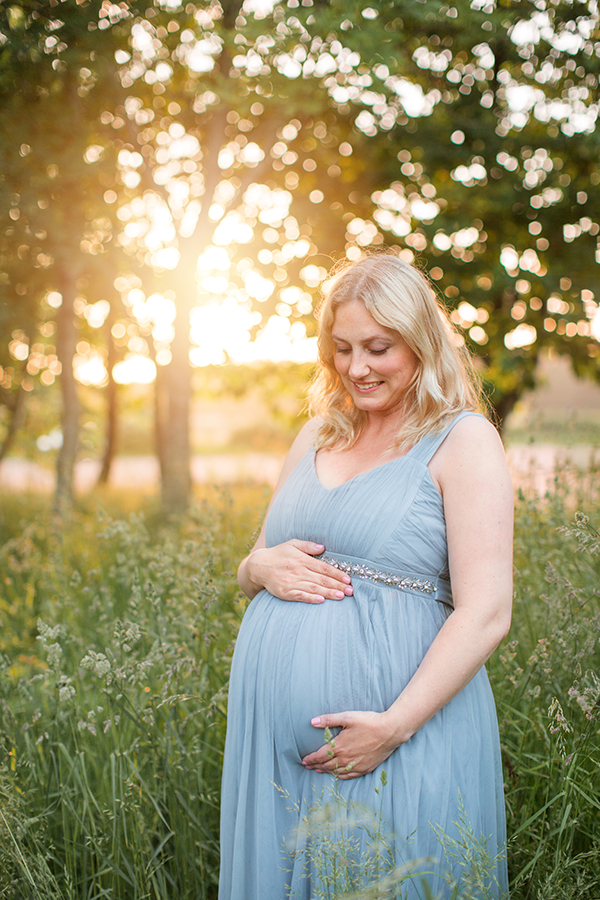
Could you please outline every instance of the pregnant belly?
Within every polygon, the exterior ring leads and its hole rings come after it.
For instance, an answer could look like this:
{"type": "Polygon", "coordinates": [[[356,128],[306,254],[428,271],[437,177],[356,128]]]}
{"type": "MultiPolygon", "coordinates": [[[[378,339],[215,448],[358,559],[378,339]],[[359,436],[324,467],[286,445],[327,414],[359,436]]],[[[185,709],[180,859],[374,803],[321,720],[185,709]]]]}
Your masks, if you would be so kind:
{"type": "Polygon", "coordinates": [[[298,759],[324,745],[324,730],[311,725],[311,718],[324,714],[360,709],[376,709],[379,705],[373,689],[378,667],[374,654],[375,641],[367,603],[350,598],[340,602],[330,601],[318,605],[284,602],[263,591],[256,597],[248,611],[240,630],[232,673],[232,697],[239,690],[244,696],[242,715],[267,716],[271,721],[279,751],[295,754],[298,759]]]}
{"type": "Polygon", "coordinates": [[[324,731],[309,724],[312,718],[323,714],[357,710],[383,711],[395,700],[414,672],[442,622],[434,600],[428,603],[403,596],[400,592],[362,582],[355,585],[355,595],[342,601],[327,601],[319,605],[284,602],[263,591],[252,602],[241,626],[233,664],[230,693],[230,709],[245,722],[272,731],[278,751],[299,759],[324,745],[324,731]]]}
{"type": "MultiPolygon", "coordinates": [[[[307,647],[302,640],[298,642],[291,660],[290,679],[287,688],[287,703],[291,732],[296,750],[300,758],[320,748],[325,742],[325,730],[311,725],[312,718],[329,713],[341,712],[358,706],[349,699],[347,690],[329,675],[335,670],[328,662],[324,665],[324,657],[314,653],[315,647],[322,643],[317,639],[307,647]]],[[[339,728],[330,729],[334,737],[339,732],[339,728]]]]}

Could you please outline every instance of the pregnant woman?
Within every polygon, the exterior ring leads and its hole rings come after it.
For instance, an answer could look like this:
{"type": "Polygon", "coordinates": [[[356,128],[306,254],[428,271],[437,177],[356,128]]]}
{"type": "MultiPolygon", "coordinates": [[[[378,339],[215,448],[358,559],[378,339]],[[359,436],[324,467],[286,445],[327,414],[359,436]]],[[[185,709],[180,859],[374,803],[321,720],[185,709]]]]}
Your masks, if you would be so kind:
{"type": "MultiPolygon", "coordinates": [[[[294,849],[301,818],[333,788],[347,806],[377,807],[395,849],[397,865],[419,860],[435,897],[450,898],[448,871],[458,881],[467,861],[443,857],[438,835],[461,842],[461,819],[488,851],[491,862],[485,895],[503,898],[507,889],[503,788],[496,714],[484,663],[508,631],[511,605],[512,489],[499,434],[479,411],[478,391],[470,362],[424,275],[393,255],[370,256],[341,271],[330,285],[319,316],[319,370],[311,394],[312,419],[299,434],[285,463],[259,541],[239,567],[239,583],[251,601],[241,626],[232,665],[222,798],[220,900],[305,900],[315,895],[319,876],[294,849]],[[336,735],[332,746],[324,739],[327,726],[336,735]],[[385,768],[388,784],[379,785],[385,768]]],[[[402,896],[414,900],[426,896],[419,877],[404,883],[402,896]]]]}

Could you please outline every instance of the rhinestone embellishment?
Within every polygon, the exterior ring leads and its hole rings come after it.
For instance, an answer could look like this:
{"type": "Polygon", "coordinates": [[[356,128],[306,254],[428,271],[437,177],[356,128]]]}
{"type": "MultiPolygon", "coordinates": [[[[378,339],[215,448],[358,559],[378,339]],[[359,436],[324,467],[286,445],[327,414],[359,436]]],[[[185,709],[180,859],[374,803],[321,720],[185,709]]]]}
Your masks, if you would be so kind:
{"type": "Polygon", "coordinates": [[[437,588],[431,581],[405,576],[396,575],[378,570],[361,563],[353,563],[349,561],[324,556],[319,557],[329,564],[349,575],[355,575],[372,581],[401,589],[415,590],[427,594],[435,593],[437,588]]]}

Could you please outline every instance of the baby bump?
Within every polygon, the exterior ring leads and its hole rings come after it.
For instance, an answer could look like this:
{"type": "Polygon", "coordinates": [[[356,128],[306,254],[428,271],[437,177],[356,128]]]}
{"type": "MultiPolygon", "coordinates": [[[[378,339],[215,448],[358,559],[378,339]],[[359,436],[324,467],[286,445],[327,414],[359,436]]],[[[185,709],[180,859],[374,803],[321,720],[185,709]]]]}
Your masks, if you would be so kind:
{"type": "Polygon", "coordinates": [[[324,731],[311,725],[311,719],[319,715],[354,710],[384,711],[395,700],[419,664],[426,647],[415,653],[413,613],[406,615],[402,596],[396,591],[387,599],[378,592],[374,597],[363,582],[355,587],[355,596],[314,605],[281,601],[264,591],[257,596],[247,611],[240,633],[234,661],[230,694],[243,694],[241,714],[257,717],[271,728],[278,751],[299,759],[323,746],[324,731]]]}
{"type": "MultiPolygon", "coordinates": [[[[322,746],[324,742],[324,730],[311,725],[311,719],[320,715],[351,710],[377,708],[373,691],[374,649],[375,644],[367,612],[353,597],[339,602],[331,601],[299,611],[300,624],[290,645],[289,676],[286,691],[292,734],[300,758],[322,746]]],[[[334,735],[340,729],[332,729],[334,735]]]]}

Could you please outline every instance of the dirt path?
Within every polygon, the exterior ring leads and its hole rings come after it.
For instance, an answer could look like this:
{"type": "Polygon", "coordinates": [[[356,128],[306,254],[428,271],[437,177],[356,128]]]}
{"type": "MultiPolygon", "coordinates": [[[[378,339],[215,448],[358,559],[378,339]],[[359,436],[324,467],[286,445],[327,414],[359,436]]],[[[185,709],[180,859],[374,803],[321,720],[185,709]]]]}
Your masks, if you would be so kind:
{"type": "MultiPolygon", "coordinates": [[[[570,468],[586,471],[595,458],[600,462],[599,455],[591,446],[580,445],[570,448],[552,445],[514,445],[508,448],[507,454],[515,485],[543,493],[552,481],[558,468],[570,468]]],[[[191,466],[193,482],[226,484],[238,481],[251,481],[275,485],[283,459],[279,454],[253,453],[240,455],[224,453],[193,457],[191,466]]],[[[53,470],[31,461],[8,458],[0,464],[0,491],[29,491],[49,493],[54,489],[55,476],[53,470]]],[[[156,458],[149,456],[117,457],[114,463],[110,483],[112,487],[151,491],[157,490],[159,482],[159,470],[156,458]]],[[[100,462],[83,458],[76,466],[76,489],[85,493],[96,484],[100,462]]]]}
{"type": "MultiPolygon", "coordinates": [[[[282,456],[275,454],[252,453],[243,455],[229,454],[218,454],[193,457],[191,462],[192,476],[195,483],[214,483],[225,484],[242,480],[275,485],[283,460],[282,456]]],[[[28,460],[7,458],[0,465],[0,491],[30,491],[48,493],[54,490],[55,478],[53,470],[28,460]]],[[[150,456],[116,457],[111,474],[110,483],[113,487],[137,490],[157,490],[159,482],[159,468],[157,458],[150,456]]],[[[75,474],[76,487],[78,491],[86,492],[95,486],[100,468],[100,462],[89,459],[83,459],[77,463],[75,474]]]]}

